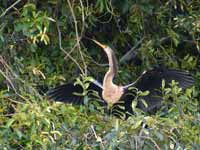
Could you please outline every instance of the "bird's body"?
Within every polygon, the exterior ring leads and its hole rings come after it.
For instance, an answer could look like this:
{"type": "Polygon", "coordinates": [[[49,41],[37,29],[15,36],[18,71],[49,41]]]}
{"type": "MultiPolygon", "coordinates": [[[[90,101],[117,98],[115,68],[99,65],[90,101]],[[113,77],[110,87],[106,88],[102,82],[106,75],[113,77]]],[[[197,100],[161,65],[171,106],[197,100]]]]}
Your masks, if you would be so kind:
{"type": "Polygon", "coordinates": [[[114,104],[118,102],[124,93],[124,90],[122,86],[118,86],[114,84],[112,85],[110,85],[109,88],[102,91],[102,96],[104,100],[108,103],[114,104]]]}
{"type": "MultiPolygon", "coordinates": [[[[132,114],[133,112],[132,107],[132,103],[135,98],[135,93],[127,89],[132,86],[136,88],[140,91],[148,91],[151,93],[146,96],[142,97],[146,101],[147,107],[142,101],[138,101],[137,106],[136,107],[146,112],[150,112],[154,110],[160,106],[162,101],[161,94],[159,91],[162,85],[162,80],[166,80],[165,81],[168,87],[172,80],[179,82],[179,86],[184,89],[193,85],[193,79],[191,75],[187,72],[173,69],[155,68],[151,70],[145,72],[134,82],[128,85],[124,86],[119,86],[113,83],[113,79],[117,71],[117,61],[115,57],[114,52],[107,46],[103,45],[96,41],[93,41],[102,47],[106,53],[108,57],[109,63],[109,69],[105,75],[102,86],[98,81],[93,80],[88,88],[89,91],[93,90],[96,91],[101,99],[99,102],[102,105],[112,104],[116,105],[119,102],[123,102],[119,105],[123,105],[126,109],[122,110],[126,113],[132,114]]],[[[83,96],[72,94],[75,92],[80,94],[83,90],[80,85],[76,85],[72,83],[59,86],[51,90],[47,93],[48,97],[53,100],[63,102],[75,104],[84,104],[83,100],[84,98],[83,96]]],[[[118,109],[118,107],[115,108],[118,109]]]]}

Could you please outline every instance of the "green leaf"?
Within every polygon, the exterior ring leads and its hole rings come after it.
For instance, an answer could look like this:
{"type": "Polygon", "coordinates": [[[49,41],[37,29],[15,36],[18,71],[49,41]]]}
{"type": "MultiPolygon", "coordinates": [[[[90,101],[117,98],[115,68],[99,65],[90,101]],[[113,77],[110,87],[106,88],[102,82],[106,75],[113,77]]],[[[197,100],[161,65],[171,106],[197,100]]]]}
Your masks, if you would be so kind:
{"type": "Polygon", "coordinates": [[[10,128],[12,124],[16,121],[16,120],[12,118],[8,120],[6,124],[6,128],[10,128]]]}
{"type": "Polygon", "coordinates": [[[147,91],[143,91],[145,92],[140,91],[138,94],[138,96],[146,96],[151,92],[147,91]]]}

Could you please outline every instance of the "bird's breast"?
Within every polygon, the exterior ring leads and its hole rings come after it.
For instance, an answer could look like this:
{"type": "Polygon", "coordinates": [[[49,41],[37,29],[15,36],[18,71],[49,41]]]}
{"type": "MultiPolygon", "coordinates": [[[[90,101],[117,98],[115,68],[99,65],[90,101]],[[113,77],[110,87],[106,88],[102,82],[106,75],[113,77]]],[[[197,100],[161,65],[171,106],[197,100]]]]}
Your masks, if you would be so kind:
{"type": "Polygon", "coordinates": [[[110,87],[108,88],[104,88],[103,92],[102,93],[103,99],[108,103],[114,104],[118,102],[123,94],[123,89],[120,87],[110,87]]]}

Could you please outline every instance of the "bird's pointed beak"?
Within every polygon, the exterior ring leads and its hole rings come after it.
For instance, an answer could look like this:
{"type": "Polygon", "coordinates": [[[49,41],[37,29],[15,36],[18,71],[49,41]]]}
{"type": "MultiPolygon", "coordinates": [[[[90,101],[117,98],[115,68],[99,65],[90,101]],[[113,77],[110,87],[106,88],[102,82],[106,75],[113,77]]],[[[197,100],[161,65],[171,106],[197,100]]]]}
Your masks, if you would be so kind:
{"type": "Polygon", "coordinates": [[[102,48],[105,49],[107,48],[107,46],[102,44],[101,43],[97,41],[92,39],[93,43],[94,42],[102,48]]]}

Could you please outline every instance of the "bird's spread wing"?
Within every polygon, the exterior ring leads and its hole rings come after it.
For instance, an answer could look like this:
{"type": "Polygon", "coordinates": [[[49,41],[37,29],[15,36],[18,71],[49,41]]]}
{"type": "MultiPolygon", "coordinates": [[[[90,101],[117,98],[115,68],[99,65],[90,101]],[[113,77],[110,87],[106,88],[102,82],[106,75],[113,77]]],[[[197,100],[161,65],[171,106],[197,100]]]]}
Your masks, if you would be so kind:
{"type": "Polygon", "coordinates": [[[160,88],[162,84],[162,80],[165,80],[167,86],[173,80],[174,80],[179,83],[179,86],[184,89],[188,87],[193,85],[194,81],[193,78],[188,72],[184,71],[177,70],[173,69],[167,69],[157,68],[146,72],[138,81],[135,85],[138,89],[142,91],[147,90],[151,90],[149,91],[156,89],[160,89],[160,88]]]}
{"type": "Polygon", "coordinates": [[[152,110],[155,108],[160,106],[162,100],[161,96],[161,92],[159,91],[161,88],[162,84],[162,80],[165,80],[166,86],[169,87],[169,82],[170,84],[172,80],[174,80],[179,83],[179,87],[183,88],[184,89],[193,85],[194,81],[192,76],[187,72],[173,69],[169,69],[155,68],[157,69],[150,70],[144,73],[136,83],[134,83],[134,86],[140,91],[147,91],[147,89],[150,93],[146,96],[141,98],[143,98],[144,99],[148,106],[146,108],[142,101],[139,101],[137,107],[147,112],[152,110]]]}
{"type": "MultiPolygon", "coordinates": [[[[69,84],[63,84],[65,85],[58,86],[52,89],[47,92],[47,97],[51,100],[61,102],[69,103],[73,104],[80,105],[84,104],[84,95],[82,95],[83,91],[83,89],[81,85],[72,83],[67,83],[69,84]]],[[[95,80],[93,81],[92,81],[87,89],[88,93],[88,96],[92,96],[93,98],[95,97],[91,95],[92,91],[96,91],[99,96],[99,103],[103,103],[105,102],[101,100],[102,98],[101,94],[102,92],[101,84],[97,81],[95,80]]]]}

